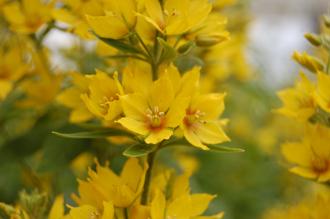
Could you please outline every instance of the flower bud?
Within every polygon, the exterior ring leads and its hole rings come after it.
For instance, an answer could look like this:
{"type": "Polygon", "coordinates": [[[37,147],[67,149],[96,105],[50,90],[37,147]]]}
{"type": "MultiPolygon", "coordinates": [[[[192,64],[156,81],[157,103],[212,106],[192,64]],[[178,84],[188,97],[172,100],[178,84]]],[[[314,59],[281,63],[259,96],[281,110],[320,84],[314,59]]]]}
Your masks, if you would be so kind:
{"type": "Polygon", "coordinates": [[[228,34],[214,34],[212,35],[200,35],[196,37],[196,45],[200,47],[208,47],[213,46],[224,41],[228,40],[229,38],[228,34]]]}
{"type": "Polygon", "coordinates": [[[39,218],[43,216],[47,208],[48,200],[47,194],[45,193],[39,193],[36,191],[35,191],[30,194],[29,194],[24,191],[20,193],[20,202],[25,212],[32,218],[39,218]]]}
{"type": "Polygon", "coordinates": [[[324,15],[323,17],[324,23],[326,26],[326,27],[330,28],[330,16],[328,15],[324,15]]]}
{"type": "Polygon", "coordinates": [[[307,40],[313,45],[317,47],[321,45],[322,43],[320,36],[310,33],[307,33],[304,35],[307,40]]]}

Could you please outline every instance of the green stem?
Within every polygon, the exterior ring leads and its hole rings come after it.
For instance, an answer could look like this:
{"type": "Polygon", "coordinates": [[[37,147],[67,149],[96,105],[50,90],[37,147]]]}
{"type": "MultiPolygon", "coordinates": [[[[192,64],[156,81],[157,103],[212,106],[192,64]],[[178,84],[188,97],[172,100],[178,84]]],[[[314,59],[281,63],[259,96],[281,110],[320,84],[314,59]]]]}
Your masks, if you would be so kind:
{"type": "Polygon", "coordinates": [[[147,46],[144,42],[143,40],[138,33],[135,33],[135,35],[136,35],[138,40],[149,57],[151,59],[152,59],[152,55],[149,50],[147,46]]]}
{"type": "Polygon", "coordinates": [[[42,46],[43,41],[48,34],[54,27],[55,22],[53,21],[51,21],[46,28],[41,34],[37,40],[37,44],[39,48],[42,46]]]}
{"type": "Polygon", "coordinates": [[[148,169],[146,173],[145,180],[142,193],[141,201],[141,205],[147,205],[148,203],[148,199],[152,174],[155,158],[155,157],[157,150],[147,155],[147,157],[148,169]]]}
{"type": "Polygon", "coordinates": [[[151,64],[150,62],[152,69],[152,74],[153,80],[156,80],[157,79],[158,71],[158,65],[153,62],[151,64]]]}

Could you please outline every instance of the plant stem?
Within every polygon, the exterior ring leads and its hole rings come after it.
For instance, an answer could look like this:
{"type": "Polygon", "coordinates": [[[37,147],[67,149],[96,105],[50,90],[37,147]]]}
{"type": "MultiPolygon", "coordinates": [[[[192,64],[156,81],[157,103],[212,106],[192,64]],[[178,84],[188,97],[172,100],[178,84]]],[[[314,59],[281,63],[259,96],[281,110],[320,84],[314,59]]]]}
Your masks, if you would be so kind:
{"type": "Polygon", "coordinates": [[[149,59],[150,58],[151,60],[152,56],[152,55],[149,50],[147,46],[141,37],[141,36],[137,33],[134,34],[136,35],[138,40],[142,46],[142,47],[145,51],[147,54],[149,59]]]}
{"type": "Polygon", "coordinates": [[[152,62],[151,64],[152,70],[152,75],[154,81],[155,79],[156,81],[158,72],[158,68],[157,64],[156,64],[152,62]]]}
{"type": "Polygon", "coordinates": [[[141,205],[147,205],[148,203],[148,199],[150,186],[152,175],[153,168],[154,164],[155,157],[157,150],[147,155],[147,157],[148,169],[146,173],[145,180],[142,193],[141,201],[141,205]]]}

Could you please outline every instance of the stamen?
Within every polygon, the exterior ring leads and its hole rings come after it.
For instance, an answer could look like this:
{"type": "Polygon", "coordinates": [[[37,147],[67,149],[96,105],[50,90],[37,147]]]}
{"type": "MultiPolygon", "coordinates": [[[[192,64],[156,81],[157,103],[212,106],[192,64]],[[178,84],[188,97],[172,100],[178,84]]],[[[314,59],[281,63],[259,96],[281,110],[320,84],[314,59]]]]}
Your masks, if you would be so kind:
{"type": "Polygon", "coordinates": [[[146,115],[147,121],[149,128],[154,130],[155,129],[159,129],[163,126],[165,118],[165,112],[160,111],[159,107],[157,106],[153,107],[155,108],[148,108],[146,111],[146,115]]]}

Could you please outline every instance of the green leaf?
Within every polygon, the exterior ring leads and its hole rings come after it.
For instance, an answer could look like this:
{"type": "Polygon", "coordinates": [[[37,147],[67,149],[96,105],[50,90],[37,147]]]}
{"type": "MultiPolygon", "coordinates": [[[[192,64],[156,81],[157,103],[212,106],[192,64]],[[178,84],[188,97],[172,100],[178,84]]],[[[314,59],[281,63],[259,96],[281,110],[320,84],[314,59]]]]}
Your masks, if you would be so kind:
{"type": "Polygon", "coordinates": [[[160,59],[161,62],[166,61],[172,61],[177,55],[177,53],[175,49],[169,44],[164,40],[163,39],[158,37],[157,40],[161,46],[162,50],[162,53],[160,59]]]}
{"type": "Polygon", "coordinates": [[[93,139],[104,138],[114,136],[125,136],[132,137],[132,134],[129,133],[121,130],[106,128],[108,129],[103,129],[90,131],[86,131],[73,133],[69,133],[51,132],[54,134],[61,137],[79,139],[93,139]]]}
{"type": "Polygon", "coordinates": [[[128,157],[139,157],[144,156],[154,151],[157,147],[157,145],[153,145],[143,144],[137,143],[139,144],[135,144],[127,148],[122,154],[128,157]]]}
{"type": "Polygon", "coordinates": [[[210,149],[212,151],[226,153],[240,153],[245,152],[245,150],[241,148],[230,147],[226,146],[216,145],[207,145],[210,149]]]}
{"type": "Polygon", "coordinates": [[[123,42],[122,41],[109,38],[105,38],[97,36],[97,38],[104,42],[105,43],[121,51],[129,53],[141,53],[140,50],[139,50],[133,46],[130,45],[123,42]]]}

